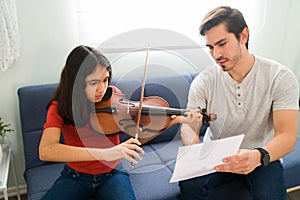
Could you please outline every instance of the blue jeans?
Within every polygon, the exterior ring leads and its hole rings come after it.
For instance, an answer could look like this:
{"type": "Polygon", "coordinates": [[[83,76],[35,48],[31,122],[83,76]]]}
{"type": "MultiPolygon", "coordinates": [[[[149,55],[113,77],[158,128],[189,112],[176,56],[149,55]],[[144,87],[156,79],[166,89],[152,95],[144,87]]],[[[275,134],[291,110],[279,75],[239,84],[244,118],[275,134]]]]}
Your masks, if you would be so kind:
{"type": "Polygon", "coordinates": [[[218,199],[227,200],[274,200],[286,200],[286,191],[283,174],[283,169],[282,165],[279,160],[271,163],[266,167],[258,167],[252,172],[246,175],[242,175],[230,173],[220,173],[218,172],[195,178],[187,180],[181,181],[179,183],[181,194],[181,199],[184,200],[220,200],[218,199]]]}
{"type": "Polygon", "coordinates": [[[135,200],[135,196],[132,187],[128,174],[123,167],[121,163],[117,168],[108,173],[102,174],[94,175],[78,172],[66,165],[61,173],[61,175],[50,189],[43,198],[43,200],[77,200],[81,200],[93,197],[98,200],[118,200],[122,199],[127,200],[135,200]]]}

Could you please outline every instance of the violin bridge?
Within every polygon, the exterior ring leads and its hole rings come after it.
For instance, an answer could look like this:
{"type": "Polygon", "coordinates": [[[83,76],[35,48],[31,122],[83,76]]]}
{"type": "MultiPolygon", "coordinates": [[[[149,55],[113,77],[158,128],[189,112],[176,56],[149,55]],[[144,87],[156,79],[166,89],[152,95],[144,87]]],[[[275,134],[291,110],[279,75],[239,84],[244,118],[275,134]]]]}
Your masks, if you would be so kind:
{"type": "Polygon", "coordinates": [[[130,105],[128,100],[127,105],[127,114],[129,114],[129,105],[130,105]]]}

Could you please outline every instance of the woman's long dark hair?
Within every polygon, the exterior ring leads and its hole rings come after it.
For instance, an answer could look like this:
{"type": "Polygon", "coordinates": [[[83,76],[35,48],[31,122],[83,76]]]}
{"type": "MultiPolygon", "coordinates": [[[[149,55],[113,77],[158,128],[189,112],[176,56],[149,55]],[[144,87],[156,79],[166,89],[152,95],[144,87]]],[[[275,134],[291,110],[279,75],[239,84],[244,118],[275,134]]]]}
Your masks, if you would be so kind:
{"type": "Polygon", "coordinates": [[[91,102],[87,98],[85,90],[86,86],[85,80],[88,75],[94,72],[97,66],[105,67],[109,74],[109,78],[108,83],[110,84],[112,73],[111,65],[107,58],[97,50],[90,47],[81,45],[82,46],[78,46],[72,50],[66,60],[66,63],[63,70],[61,74],[60,82],[53,98],[48,105],[54,100],[58,101],[58,111],[64,121],[65,125],[73,125],[79,127],[84,126],[88,121],[91,110],[91,102]]]}

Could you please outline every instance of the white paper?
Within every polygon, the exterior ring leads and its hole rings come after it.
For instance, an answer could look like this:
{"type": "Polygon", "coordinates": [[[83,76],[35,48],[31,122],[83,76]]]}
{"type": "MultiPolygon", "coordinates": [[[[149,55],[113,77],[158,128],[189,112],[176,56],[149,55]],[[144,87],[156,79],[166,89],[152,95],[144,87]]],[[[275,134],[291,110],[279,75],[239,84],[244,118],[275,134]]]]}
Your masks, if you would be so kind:
{"type": "Polygon", "coordinates": [[[214,168],[215,166],[223,163],[222,160],[224,158],[233,155],[237,153],[240,146],[244,137],[244,134],[240,135],[217,140],[211,141],[207,141],[203,143],[186,146],[179,147],[177,157],[176,163],[172,178],[171,178],[170,182],[174,182],[188,179],[204,175],[215,172],[214,168]]]}

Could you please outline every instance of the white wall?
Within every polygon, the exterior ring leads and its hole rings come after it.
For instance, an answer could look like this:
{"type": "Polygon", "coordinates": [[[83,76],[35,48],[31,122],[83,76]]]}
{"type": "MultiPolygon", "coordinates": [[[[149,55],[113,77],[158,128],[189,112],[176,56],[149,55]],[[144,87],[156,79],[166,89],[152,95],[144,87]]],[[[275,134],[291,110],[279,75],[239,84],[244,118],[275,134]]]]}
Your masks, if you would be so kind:
{"type": "Polygon", "coordinates": [[[280,0],[267,0],[265,23],[262,30],[257,34],[252,37],[250,34],[250,42],[251,50],[255,53],[267,57],[274,59],[286,65],[294,71],[299,78],[300,76],[300,41],[299,37],[300,33],[300,24],[298,20],[300,16],[299,7],[300,9],[300,1],[296,0],[288,0],[284,1],[280,0]]]}
{"type": "MultiPolygon", "coordinates": [[[[66,57],[69,52],[76,44],[78,40],[77,32],[76,15],[75,5],[73,0],[53,0],[49,1],[31,0],[16,0],[17,13],[20,36],[20,56],[17,62],[5,72],[0,72],[0,83],[1,87],[0,104],[0,115],[5,122],[10,122],[16,131],[16,134],[9,134],[8,136],[12,142],[19,184],[24,184],[23,174],[24,168],[24,161],[20,122],[18,107],[17,90],[20,86],[35,84],[57,82],[66,57]]],[[[10,172],[9,187],[14,183],[10,172]]]]}
{"type": "MultiPolygon", "coordinates": [[[[53,0],[49,1],[31,0],[16,0],[20,35],[21,50],[19,59],[12,67],[5,72],[0,72],[0,83],[1,87],[0,104],[0,115],[5,121],[10,122],[15,129],[17,134],[10,134],[9,137],[12,141],[19,181],[20,184],[25,184],[23,179],[24,161],[19,114],[18,108],[17,89],[22,86],[27,85],[57,82],[66,57],[70,51],[78,42],[76,19],[75,6],[75,0],[53,0]]],[[[300,17],[299,9],[300,7],[300,1],[296,0],[267,0],[266,21],[260,33],[250,36],[250,47],[251,51],[262,56],[272,58],[288,66],[300,77],[300,25],[297,21],[300,17]]],[[[13,180],[10,174],[9,186],[13,186],[13,180]]],[[[103,20],[109,20],[109,17],[114,17],[115,13],[103,20]]],[[[112,24],[112,26],[117,26],[117,24],[112,24]]]]}

